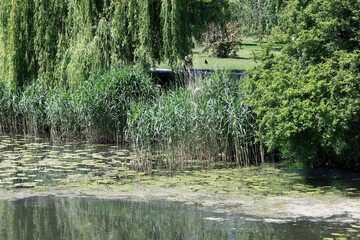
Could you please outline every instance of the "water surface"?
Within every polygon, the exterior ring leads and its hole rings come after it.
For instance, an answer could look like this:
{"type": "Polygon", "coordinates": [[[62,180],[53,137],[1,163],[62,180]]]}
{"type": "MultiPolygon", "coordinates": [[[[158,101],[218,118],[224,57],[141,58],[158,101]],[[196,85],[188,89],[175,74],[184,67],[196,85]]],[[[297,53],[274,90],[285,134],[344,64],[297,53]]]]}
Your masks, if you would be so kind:
{"type": "MultiPolygon", "coordinates": [[[[0,239],[22,240],[41,239],[47,240],[68,239],[180,239],[194,240],[207,239],[236,239],[253,240],[278,239],[311,240],[334,236],[332,234],[344,231],[349,224],[344,223],[318,222],[303,220],[278,223],[274,222],[266,222],[256,218],[237,214],[215,212],[201,209],[195,206],[189,206],[181,203],[162,201],[153,201],[149,202],[87,198],[36,197],[35,197],[12,201],[0,201],[0,239]]],[[[357,233],[344,233],[357,239],[357,233]]]]}

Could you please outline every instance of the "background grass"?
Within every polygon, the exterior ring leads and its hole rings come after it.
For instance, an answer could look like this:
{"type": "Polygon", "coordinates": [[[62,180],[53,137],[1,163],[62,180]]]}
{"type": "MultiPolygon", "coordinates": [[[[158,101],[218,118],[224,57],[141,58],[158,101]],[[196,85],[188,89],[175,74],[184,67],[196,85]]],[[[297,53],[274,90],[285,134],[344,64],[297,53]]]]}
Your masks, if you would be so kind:
{"type": "MultiPolygon", "coordinates": [[[[253,58],[254,54],[256,54],[260,52],[262,48],[262,44],[256,39],[251,37],[243,38],[242,45],[237,53],[237,57],[233,58],[220,58],[209,56],[209,53],[202,53],[205,47],[198,44],[193,50],[193,64],[192,69],[199,70],[230,70],[236,72],[243,72],[247,69],[254,66],[258,64],[253,58]],[[205,59],[209,63],[205,64],[205,59]]],[[[162,62],[155,67],[158,69],[170,69],[170,66],[166,62],[162,62]]],[[[275,44],[271,50],[275,53],[279,52],[280,46],[275,44]]]]}

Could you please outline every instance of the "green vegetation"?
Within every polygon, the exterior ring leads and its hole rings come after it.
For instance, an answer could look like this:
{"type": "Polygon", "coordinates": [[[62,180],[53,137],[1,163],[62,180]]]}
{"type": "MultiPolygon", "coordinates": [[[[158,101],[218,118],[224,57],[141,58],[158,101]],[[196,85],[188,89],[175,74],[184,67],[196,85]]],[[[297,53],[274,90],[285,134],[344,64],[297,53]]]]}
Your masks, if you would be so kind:
{"type": "Polygon", "coordinates": [[[359,84],[360,50],[360,4],[358,0],[343,1],[337,0],[316,1],[222,0],[150,0],[112,1],[89,0],[30,1],[0,0],[2,7],[0,11],[0,124],[2,132],[50,133],[53,138],[85,138],[90,141],[127,143],[132,145],[139,155],[139,169],[150,171],[158,160],[169,169],[198,161],[207,166],[220,162],[228,164],[244,165],[264,163],[266,157],[280,153],[282,157],[301,165],[355,167],[360,157],[359,140],[360,88],[359,84]],[[185,76],[181,83],[165,90],[153,84],[145,72],[150,66],[188,69],[215,70],[215,76],[185,76]],[[255,54],[261,47],[254,37],[244,38],[240,34],[268,35],[272,32],[264,42],[262,54],[255,54]],[[250,73],[245,81],[229,77],[224,70],[250,73]],[[228,59],[202,55],[204,49],[211,48],[214,55],[226,57],[232,54],[238,57],[228,59]],[[158,149],[164,151],[167,161],[152,158],[158,149]],[[213,31],[204,43],[204,34],[212,27],[213,31]],[[236,48],[241,40],[241,50],[236,48]],[[218,36],[211,41],[210,36],[218,36]]]}
{"type": "MultiPolygon", "coordinates": [[[[301,197],[322,196],[326,197],[335,196],[339,198],[344,197],[360,198],[360,180],[355,173],[345,172],[334,172],[327,170],[314,170],[313,172],[292,170],[283,167],[279,168],[275,165],[268,164],[262,167],[252,166],[245,168],[230,167],[226,168],[215,168],[211,166],[205,166],[201,161],[190,165],[184,165],[182,169],[170,171],[160,171],[156,168],[146,173],[139,172],[139,158],[135,153],[117,146],[105,144],[92,144],[81,141],[64,143],[60,142],[53,142],[43,138],[37,138],[21,135],[12,136],[2,135],[0,139],[0,157],[1,161],[0,186],[3,189],[32,188],[36,191],[44,191],[48,189],[85,188],[89,190],[103,187],[128,191],[140,188],[169,188],[194,192],[207,193],[236,194],[256,197],[273,196],[286,196],[301,197]]],[[[158,152],[159,165],[166,163],[166,158],[162,152],[158,152]]]]}
{"type": "Polygon", "coordinates": [[[239,26],[239,22],[230,23],[232,22],[227,22],[224,27],[217,25],[217,26],[213,23],[209,25],[209,30],[203,35],[205,46],[204,52],[210,52],[211,56],[219,57],[224,58],[232,57],[236,57],[237,52],[239,49],[241,42],[241,30],[239,26]]]}
{"type": "Polygon", "coordinates": [[[264,52],[262,64],[249,72],[249,77],[247,83],[249,94],[249,103],[256,114],[259,126],[259,131],[270,151],[279,150],[282,156],[309,166],[336,165],[347,167],[355,166],[360,157],[359,145],[360,133],[359,122],[360,100],[359,70],[360,64],[360,41],[358,37],[360,32],[360,1],[319,0],[306,2],[300,1],[293,1],[289,3],[283,15],[282,23],[273,36],[284,43],[281,54],[276,56],[268,52],[264,52]]]}
{"type": "MultiPolygon", "coordinates": [[[[208,206],[236,207],[246,202],[249,214],[261,212],[263,216],[278,214],[282,217],[297,214],[299,202],[306,201],[308,205],[320,199],[322,210],[329,204],[330,214],[353,212],[359,207],[360,187],[358,175],[346,171],[347,177],[334,176],[332,171],[310,173],[304,167],[337,167],[360,170],[360,0],[276,0],[26,0],[0,0],[0,133],[21,135],[0,136],[0,195],[18,193],[17,188],[31,188],[30,193],[61,191],[75,195],[92,194],[105,197],[133,195],[161,197],[164,189],[172,191],[166,198],[189,200],[208,206]],[[151,68],[173,68],[176,80],[157,85],[147,72],[151,68]],[[246,77],[235,77],[231,72],[247,73],[246,77]],[[98,145],[93,143],[116,143],[116,146],[98,145]],[[288,170],[286,166],[297,167],[303,170],[288,170]],[[202,71],[190,75],[189,69],[202,71]],[[285,216],[278,212],[286,206],[285,216]],[[44,141],[43,134],[52,141],[44,141]],[[34,136],[30,141],[26,134],[34,136]]],[[[333,238],[341,239],[358,234],[358,225],[353,225],[344,233],[333,233],[333,238]]]]}
{"type": "Polygon", "coordinates": [[[279,16],[289,1],[279,0],[229,0],[229,9],[232,22],[233,21],[237,21],[241,24],[243,31],[249,34],[253,34],[260,38],[261,38],[265,35],[270,34],[271,30],[279,24],[280,20],[279,16]]]}
{"type": "Polygon", "coordinates": [[[84,79],[120,66],[124,64],[139,64],[144,67],[148,67],[162,60],[167,61],[173,68],[186,58],[191,52],[192,44],[191,39],[193,30],[204,25],[203,21],[213,16],[224,7],[220,4],[225,1],[214,1],[156,0],[135,0],[127,1],[119,0],[111,1],[93,0],[87,1],[65,0],[53,1],[49,0],[43,1],[38,0],[28,1],[1,0],[0,19],[0,76],[8,85],[18,87],[38,78],[43,79],[51,83],[64,82],[69,85],[77,84],[84,79]],[[208,10],[206,15],[199,8],[205,4],[208,10]]]}
{"type": "Polygon", "coordinates": [[[0,97],[1,101],[0,108],[1,120],[0,124],[2,132],[20,132],[36,134],[40,134],[44,132],[50,132],[53,138],[64,138],[85,137],[90,140],[101,142],[124,142],[124,129],[126,125],[127,112],[131,102],[140,98],[144,101],[150,101],[158,95],[158,89],[151,81],[149,77],[143,74],[140,70],[129,68],[124,68],[120,70],[114,70],[102,75],[98,75],[80,83],[75,90],[68,89],[64,86],[59,84],[55,88],[41,80],[34,81],[25,87],[23,91],[20,91],[15,88],[8,88],[2,83],[0,90],[0,97]]]}
{"type": "MultiPolygon", "coordinates": [[[[161,147],[163,151],[168,154],[167,168],[171,169],[176,166],[199,160],[207,160],[200,163],[207,164],[217,162],[234,162],[238,165],[248,165],[252,163],[261,163],[260,145],[255,142],[255,133],[256,125],[252,113],[244,103],[242,85],[242,81],[228,76],[224,72],[219,73],[209,77],[191,76],[186,87],[173,90],[163,94],[153,102],[140,101],[132,105],[128,118],[128,139],[141,155],[151,153],[153,147],[161,147]]],[[[152,158],[148,159],[144,156],[143,160],[146,167],[151,167],[152,158]],[[150,160],[150,164],[145,163],[150,160]]]]}
{"type": "Polygon", "coordinates": [[[204,77],[198,76],[188,76],[186,85],[162,93],[141,70],[129,68],[122,68],[80,82],[76,89],[68,89],[63,85],[59,84],[54,87],[42,80],[37,80],[24,87],[23,91],[1,85],[0,92],[1,103],[0,108],[1,120],[0,124],[2,132],[21,132],[39,135],[43,133],[50,133],[53,139],[65,138],[69,139],[79,137],[95,142],[107,142],[130,143],[138,153],[138,170],[150,171],[155,166],[161,166],[170,170],[187,165],[201,164],[205,166],[214,165],[216,162],[241,165],[258,164],[264,161],[264,155],[259,144],[255,142],[255,134],[256,124],[252,113],[244,103],[242,81],[230,77],[224,72],[220,72],[216,75],[204,77]],[[161,159],[157,160],[157,150],[163,150],[165,154],[161,159]]]}

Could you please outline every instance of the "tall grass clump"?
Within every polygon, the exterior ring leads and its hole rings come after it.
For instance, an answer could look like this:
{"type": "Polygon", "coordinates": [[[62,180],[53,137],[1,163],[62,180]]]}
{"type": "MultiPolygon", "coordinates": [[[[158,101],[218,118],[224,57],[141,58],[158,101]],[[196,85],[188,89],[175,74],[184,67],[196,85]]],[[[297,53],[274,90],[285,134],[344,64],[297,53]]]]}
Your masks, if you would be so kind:
{"type": "Polygon", "coordinates": [[[0,123],[2,132],[11,133],[28,133],[36,135],[42,133],[50,133],[53,138],[85,138],[94,142],[124,142],[124,131],[127,121],[127,112],[132,102],[141,99],[144,101],[153,101],[158,95],[158,88],[152,83],[150,78],[139,69],[125,67],[109,71],[104,74],[99,74],[94,77],[82,81],[77,85],[70,87],[66,83],[50,84],[46,80],[39,79],[31,82],[22,89],[18,89],[15,87],[9,87],[4,83],[0,81],[0,123]]]}
{"type": "Polygon", "coordinates": [[[45,111],[47,122],[46,122],[49,127],[50,135],[54,138],[60,139],[61,138],[74,138],[82,136],[81,128],[81,124],[78,112],[76,107],[78,103],[77,102],[74,97],[74,92],[68,90],[65,84],[58,84],[56,88],[51,88],[48,94],[46,101],[46,106],[45,111]]]}
{"type": "Polygon", "coordinates": [[[16,132],[22,129],[21,122],[22,124],[22,118],[19,107],[19,91],[15,88],[7,88],[5,83],[4,82],[0,82],[0,128],[1,132],[16,132]]]}
{"type": "Polygon", "coordinates": [[[48,129],[45,108],[46,110],[46,102],[50,89],[46,81],[42,79],[38,79],[37,81],[32,81],[29,85],[25,86],[22,91],[18,91],[18,99],[17,108],[22,120],[21,124],[22,126],[22,131],[26,133],[36,134],[44,132],[48,129]]]}
{"type": "Polygon", "coordinates": [[[241,80],[232,78],[223,73],[207,77],[193,76],[187,85],[162,94],[155,102],[141,102],[133,103],[128,119],[128,124],[127,136],[133,144],[139,155],[140,165],[149,169],[155,164],[149,161],[152,151],[160,149],[166,155],[156,164],[163,164],[170,169],[188,164],[199,164],[205,166],[218,163],[235,163],[239,166],[260,162],[260,146],[255,141],[256,124],[251,111],[244,103],[241,80]]]}
{"type": "Polygon", "coordinates": [[[21,88],[14,86],[9,87],[4,81],[0,82],[0,113],[1,117],[0,119],[1,131],[5,133],[38,133],[43,131],[46,127],[46,117],[44,114],[45,101],[47,96],[48,88],[42,80],[37,80],[21,88]]]}
{"type": "Polygon", "coordinates": [[[150,78],[139,70],[131,68],[122,68],[124,69],[110,71],[106,74],[97,76],[86,81],[81,82],[78,88],[74,92],[72,101],[74,111],[77,115],[80,129],[89,139],[95,139],[99,141],[117,142],[124,141],[124,131],[127,121],[127,112],[132,101],[136,101],[141,98],[144,101],[153,101],[157,96],[158,88],[152,83],[150,78]]]}

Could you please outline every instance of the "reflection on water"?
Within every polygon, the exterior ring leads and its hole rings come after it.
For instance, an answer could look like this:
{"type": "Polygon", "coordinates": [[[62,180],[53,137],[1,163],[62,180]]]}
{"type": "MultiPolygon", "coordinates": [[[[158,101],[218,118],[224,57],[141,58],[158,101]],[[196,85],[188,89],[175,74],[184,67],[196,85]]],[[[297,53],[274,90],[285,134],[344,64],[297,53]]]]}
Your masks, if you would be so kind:
{"type": "Polygon", "coordinates": [[[310,169],[308,170],[302,170],[298,171],[304,176],[304,184],[310,185],[314,187],[325,186],[330,186],[340,190],[350,197],[360,197],[360,176],[359,172],[354,172],[345,170],[333,169],[310,169]]]}
{"type": "Polygon", "coordinates": [[[243,239],[250,240],[282,239],[286,240],[293,239],[305,240],[322,239],[329,236],[339,228],[344,230],[346,225],[331,223],[303,221],[283,223],[268,223],[244,216],[226,213],[217,213],[201,210],[193,206],[189,206],[179,203],[161,201],[143,202],[120,200],[108,200],[88,198],[35,197],[16,201],[0,201],[0,239],[22,240],[41,239],[51,240],[62,239],[172,239],[198,240],[203,239],[243,239]]]}

